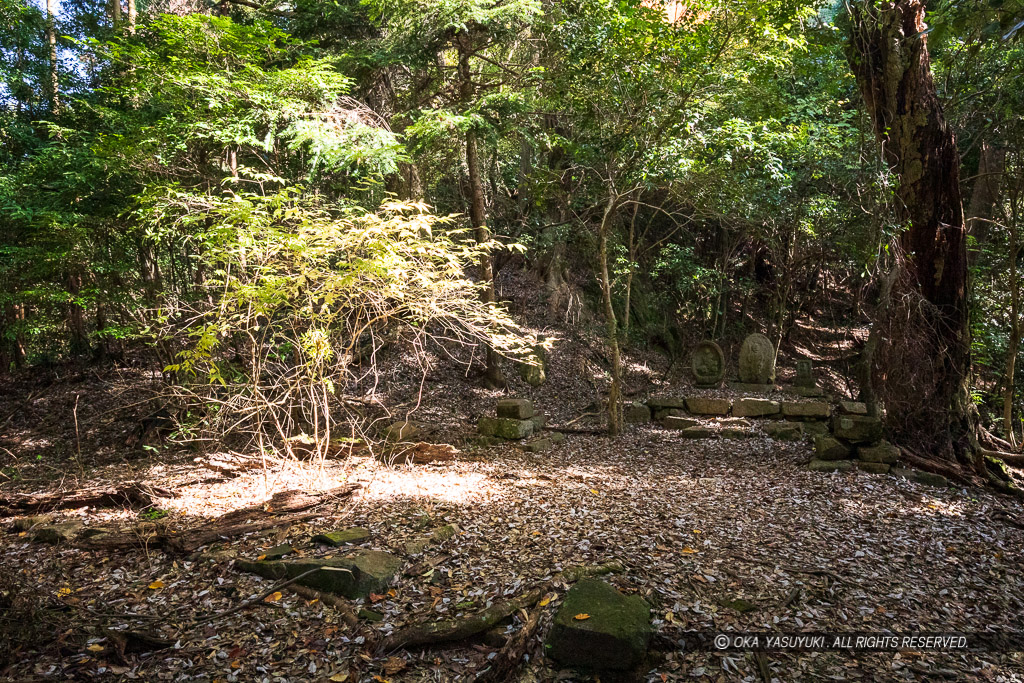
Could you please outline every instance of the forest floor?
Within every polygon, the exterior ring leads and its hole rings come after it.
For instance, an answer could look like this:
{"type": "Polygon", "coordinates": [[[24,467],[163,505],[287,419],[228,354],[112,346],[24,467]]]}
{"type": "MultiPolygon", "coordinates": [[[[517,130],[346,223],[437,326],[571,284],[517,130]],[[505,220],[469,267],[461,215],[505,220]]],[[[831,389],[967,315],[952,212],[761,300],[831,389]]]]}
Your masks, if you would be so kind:
{"type": "MultiPolygon", "coordinates": [[[[607,578],[624,591],[640,593],[654,606],[656,645],[646,680],[763,680],[759,660],[749,654],[679,651],[672,645],[690,631],[972,631],[1019,628],[1024,609],[1024,531],[1001,520],[1017,504],[989,492],[946,490],[860,473],[826,475],[803,470],[809,447],[757,439],[738,441],[687,441],[655,426],[644,426],[616,439],[575,434],[549,454],[530,455],[508,445],[450,462],[390,468],[369,457],[326,462],[322,469],[281,461],[235,476],[196,477],[194,455],[164,455],[134,462],[129,476],[174,490],[179,496],[158,501],[167,522],[187,529],[221,513],[259,503],[277,490],[330,488],[349,481],[362,484],[354,496],[318,509],[316,519],[267,533],[251,534],[221,546],[240,557],[257,557],[266,548],[286,540],[311,557],[333,553],[307,544],[313,533],[348,526],[366,526],[373,534],[363,546],[406,555],[406,543],[441,524],[458,524],[460,534],[408,561],[429,569],[402,576],[391,591],[365,606],[384,616],[350,630],[332,607],[291,594],[197,624],[264,592],[274,583],[235,570],[226,554],[219,563],[139,549],[110,552],[32,543],[17,534],[1,534],[3,575],[58,609],[53,625],[60,637],[45,648],[21,650],[0,674],[8,680],[458,681],[485,667],[495,648],[479,642],[381,654],[370,645],[376,637],[406,624],[472,612],[487,603],[523,593],[569,565],[620,561],[626,569],[607,578]],[[139,629],[174,643],[169,649],[120,658],[102,632],[109,627],[139,629]]],[[[900,652],[769,654],[767,664],[776,680],[1024,680],[1023,655],[997,652],[958,654],[900,652]]],[[[103,527],[133,524],[136,512],[80,509],[57,516],[103,527]]],[[[570,680],[573,675],[550,667],[537,642],[522,680],[570,680]]],[[[123,480],[127,469],[115,464],[94,471],[92,481],[123,480]]]]}
{"type": "MultiPolygon", "coordinates": [[[[160,396],[159,374],[137,368],[68,367],[28,373],[0,385],[0,495],[139,481],[175,492],[146,510],[84,508],[56,512],[53,519],[115,530],[168,529],[187,534],[230,512],[258,506],[282,490],[325,491],[350,482],[361,486],[352,496],[327,501],[303,521],[229,539],[192,554],[147,547],[142,535],[131,547],[109,550],[31,542],[31,535],[0,528],[0,680],[390,681],[467,681],[484,668],[500,643],[482,639],[420,649],[379,652],[379,637],[410,624],[465,615],[540,586],[568,566],[619,561],[624,570],[604,577],[625,592],[641,594],[653,607],[655,635],[643,679],[756,681],[929,680],[1024,681],[1024,654],[1007,652],[773,653],[763,656],[694,647],[693,635],[721,631],[964,632],[1019,629],[1024,612],[1024,532],[1018,502],[985,490],[938,489],[882,475],[809,473],[810,446],[763,439],[693,441],[653,424],[629,427],[618,439],[573,432],[549,453],[527,454],[512,444],[483,449],[468,446],[474,423],[503,396],[527,396],[561,426],[594,408],[603,390],[600,345],[568,333],[543,385],[532,389],[511,371],[506,392],[483,389],[472,376],[441,364],[391,364],[379,379],[393,419],[417,419],[436,426],[428,440],[461,449],[453,461],[390,467],[365,454],[326,460],[320,467],[283,458],[159,444],[140,454],[130,435],[160,396]],[[371,531],[362,547],[394,552],[407,563],[389,592],[350,604],[381,615],[350,626],[338,608],[282,590],[279,599],[261,599],[276,583],[236,570],[232,558],[257,558],[268,548],[287,541],[308,558],[348,552],[309,543],[315,533],[358,525],[371,531]],[[167,641],[165,649],[123,654],[107,629],[130,630],[167,641]],[[458,525],[455,537],[417,552],[406,544],[447,523],[458,525]]],[[[628,400],[652,393],[689,393],[681,363],[635,353],[625,361],[628,400]]],[[[552,666],[540,643],[565,590],[548,603],[517,681],[588,680],[552,666]]],[[[842,379],[850,342],[847,335],[812,344],[835,349],[831,358],[816,357],[823,380],[835,396],[850,395],[842,379]]]]}

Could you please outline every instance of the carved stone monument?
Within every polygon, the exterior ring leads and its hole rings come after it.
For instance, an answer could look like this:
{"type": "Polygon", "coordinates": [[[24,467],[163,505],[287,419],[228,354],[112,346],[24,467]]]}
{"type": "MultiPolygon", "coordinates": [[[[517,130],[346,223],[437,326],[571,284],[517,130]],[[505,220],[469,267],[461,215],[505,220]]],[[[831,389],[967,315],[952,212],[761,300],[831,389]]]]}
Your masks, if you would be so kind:
{"type": "Polygon", "coordinates": [[[755,333],[748,336],[742,344],[739,356],[738,371],[740,382],[747,384],[760,385],[773,385],[775,378],[775,347],[765,335],[755,333]]]}
{"type": "Polygon", "coordinates": [[[813,369],[812,362],[808,359],[801,359],[796,361],[796,376],[794,380],[794,385],[801,387],[814,387],[816,384],[813,374],[813,369]]]}
{"type": "Polygon", "coordinates": [[[714,341],[701,341],[694,349],[691,355],[691,368],[697,385],[707,387],[716,386],[724,379],[725,367],[725,360],[723,350],[714,341]]]}

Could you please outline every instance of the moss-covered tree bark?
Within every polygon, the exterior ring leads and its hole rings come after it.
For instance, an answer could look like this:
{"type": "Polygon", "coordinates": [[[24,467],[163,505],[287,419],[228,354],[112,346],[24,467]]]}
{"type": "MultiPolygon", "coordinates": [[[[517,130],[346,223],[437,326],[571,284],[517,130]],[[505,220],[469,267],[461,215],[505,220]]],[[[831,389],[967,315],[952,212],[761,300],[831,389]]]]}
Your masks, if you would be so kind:
{"type": "Polygon", "coordinates": [[[945,120],[932,77],[925,22],[925,3],[921,0],[862,0],[851,5],[849,59],[886,162],[898,177],[897,204],[908,229],[899,238],[909,287],[918,293],[924,304],[918,306],[927,335],[922,361],[929,364],[930,387],[920,401],[928,410],[899,407],[915,414],[897,415],[895,423],[911,427],[916,434],[938,429],[949,436],[939,455],[978,466],[978,459],[972,455],[976,422],[968,385],[971,361],[968,319],[966,233],[960,182],[960,159],[954,135],[945,120]],[[945,424],[934,424],[944,414],[945,424]]]}

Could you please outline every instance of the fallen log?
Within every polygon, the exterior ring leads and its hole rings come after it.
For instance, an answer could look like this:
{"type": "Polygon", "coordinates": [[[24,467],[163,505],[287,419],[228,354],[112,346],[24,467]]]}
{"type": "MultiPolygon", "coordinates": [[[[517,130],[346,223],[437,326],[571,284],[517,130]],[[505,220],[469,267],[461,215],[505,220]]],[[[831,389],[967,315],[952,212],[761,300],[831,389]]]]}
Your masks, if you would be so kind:
{"type": "Polygon", "coordinates": [[[136,547],[157,548],[180,554],[190,554],[205,545],[250,533],[309,520],[318,516],[316,512],[306,512],[311,508],[347,496],[359,488],[360,484],[348,484],[320,493],[310,493],[292,490],[278,493],[260,505],[235,511],[214,519],[205,526],[195,530],[180,532],[173,529],[164,529],[156,533],[144,534],[131,531],[119,534],[110,534],[84,539],[79,543],[83,548],[111,550],[136,547]]]}
{"type": "Polygon", "coordinates": [[[595,576],[623,570],[623,566],[617,562],[611,562],[607,564],[571,567],[560,573],[538,588],[527,592],[511,600],[495,603],[481,611],[465,617],[442,621],[415,625],[396,631],[382,641],[380,652],[389,652],[396,649],[438,644],[463,640],[488,630],[519,610],[533,606],[554,587],[561,583],[571,583],[588,576],[595,576]]]}
{"type": "Polygon", "coordinates": [[[147,507],[152,505],[157,497],[173,497],[177,494],[167,489],[148,485],[139,482],[129,482],[113,486],[95,487],[49,493],[27,494],[11,494],[0,497],[0,516],[12,516],[24,514],[46,512],[55,510],[85,507],[107,508],[114,507],[147,507]]]}

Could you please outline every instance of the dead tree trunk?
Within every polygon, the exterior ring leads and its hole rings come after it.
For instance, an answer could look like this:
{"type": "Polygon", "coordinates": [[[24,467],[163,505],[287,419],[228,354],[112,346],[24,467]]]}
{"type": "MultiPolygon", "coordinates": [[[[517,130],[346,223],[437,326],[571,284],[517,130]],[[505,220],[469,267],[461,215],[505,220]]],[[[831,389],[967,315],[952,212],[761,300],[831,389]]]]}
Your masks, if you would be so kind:
{"type": "Polygon", "coordinates": [[[924,0],[862,0],[851,5],[851,38],[848,57],[885,159],[899,180],[897,200],[908,228],[899,239],[909,286],[919,295],[927,348],[923,354],[930,366],[931,385],[914,407],[900,406],[907,414],[898,416],[894,424],[909,425],[914,433],[943,433],[939,456],[972,462],[973,466],[984,468],[984,462],[972,453],[976,429],[976,414],[969,396],[970,348],[968,317],[966,232],[959,178],[960,159],[953,133],[946,124],[932,78],[925,23],[924,0]]]}

